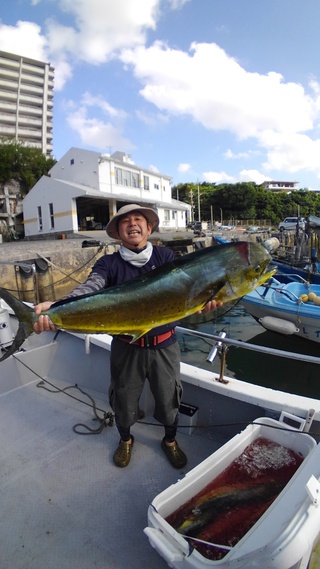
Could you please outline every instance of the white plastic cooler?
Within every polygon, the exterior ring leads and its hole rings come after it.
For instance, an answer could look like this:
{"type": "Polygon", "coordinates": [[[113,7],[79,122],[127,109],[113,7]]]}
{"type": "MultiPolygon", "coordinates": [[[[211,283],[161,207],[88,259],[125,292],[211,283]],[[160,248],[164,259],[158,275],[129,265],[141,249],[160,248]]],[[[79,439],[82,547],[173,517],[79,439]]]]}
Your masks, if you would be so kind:
{"type": "Polygon", "coordinates": [[[148,527],[144,530],[151,544],[173,569],[207,569],[211,567],[246,569],[297,569],[303,566],[302,560],[308,558],[320,527],[320,485],[318,479],[320,475],[320,448],[312,437],[305,433],[299,432],[272,419],[261,418],[234,437],[191,471],[183,478],[156,496],[148,510],[148,527]],[[301,465],[276,499],[251,529],[221,560],[213,561],[206,558],[190,546],[189,541],[182,536],[164,519],[203,489],[233,461],[240,455],[247,446],[260,437],[266,438],[292,450],[301,455],[304,459],[301,465]]]}

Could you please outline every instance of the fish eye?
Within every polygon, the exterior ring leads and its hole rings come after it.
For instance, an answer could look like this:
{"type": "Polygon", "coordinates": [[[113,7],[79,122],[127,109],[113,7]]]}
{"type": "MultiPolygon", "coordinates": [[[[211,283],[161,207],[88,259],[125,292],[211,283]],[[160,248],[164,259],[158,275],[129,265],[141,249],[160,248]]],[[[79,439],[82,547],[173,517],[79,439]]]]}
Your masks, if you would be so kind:
{"type": "Polygon", "coordinates": [[[255,267],[255,272],[258,273],[261,271],[261,267],[262,266],[258,265],[255,267]]]}

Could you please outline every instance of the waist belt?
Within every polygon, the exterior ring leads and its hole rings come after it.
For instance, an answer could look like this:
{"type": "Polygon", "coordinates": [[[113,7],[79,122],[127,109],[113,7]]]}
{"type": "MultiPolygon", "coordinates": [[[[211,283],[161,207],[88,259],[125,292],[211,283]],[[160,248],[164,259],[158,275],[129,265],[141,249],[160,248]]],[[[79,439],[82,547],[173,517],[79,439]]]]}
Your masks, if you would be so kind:
{"type": "Polygon", "coordinates": [[[175,334],[175,327],[168,332],[155,336],[149,336],[142,337],[135,341],[131,343],[132,337],[123,335],[118,335],[117,338],[133,345],[137,345],[141,347],[153,347],[158,345],[169,339],[173,335],[175,334]]]}

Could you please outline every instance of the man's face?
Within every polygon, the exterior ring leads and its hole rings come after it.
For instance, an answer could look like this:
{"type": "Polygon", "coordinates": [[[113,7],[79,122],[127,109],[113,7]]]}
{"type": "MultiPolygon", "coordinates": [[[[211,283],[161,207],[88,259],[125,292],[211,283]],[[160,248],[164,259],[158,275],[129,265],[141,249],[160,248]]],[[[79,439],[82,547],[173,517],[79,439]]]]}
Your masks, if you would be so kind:
{"type": "Polygon", "coordinates": [[[131,212],[128,214],[124,215],[119,219],[118,226],[118,231],[122,242],[124,246],[130,249],[143,248],[147,243],[149,235],[151,234],[152,228],[151,224],[148,223],[146,219],[141,213],[137,212],[131,212]]]}

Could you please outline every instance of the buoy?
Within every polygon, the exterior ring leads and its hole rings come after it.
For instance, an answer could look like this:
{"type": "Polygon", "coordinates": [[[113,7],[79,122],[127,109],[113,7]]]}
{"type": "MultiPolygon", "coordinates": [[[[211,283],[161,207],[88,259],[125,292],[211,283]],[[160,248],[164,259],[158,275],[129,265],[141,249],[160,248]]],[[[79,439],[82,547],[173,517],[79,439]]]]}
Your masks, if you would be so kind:
{"type": "Polygon", "coordinates": [[[315,296],[315,298],[313,300],[314,304],[318,306],[320,306],[320,298],[319,296],[315,296]]]}
{"type": "Polygon", "coordinates": [[[299,330],[294,323],[286,320],[275,317],[266,316],[259,319],[259,323],[267,330],[274,331],[286,335],[291,335],[299,332],[299,330]]]}
{"type": "Polygon", "coordinates": [[[301,299],[303,303],[307,303],[309,300],[309,296],[306,294],[302,294],[300,295],[300,299],[301,299]]]}
{"type": "Polygon", "coordinates": [[[6,348],[12,345],[13,339],[14,336],[12,331],[9,313],[5,308],[0,307],[0,348],[6,348]]]}
{"type": "Polygon", "coordinates": [[[308,297],[309,300],[311,301],[315,300],[313,299],[316,298],[317,295],[313,292],[309,292],[308,297]]]}

